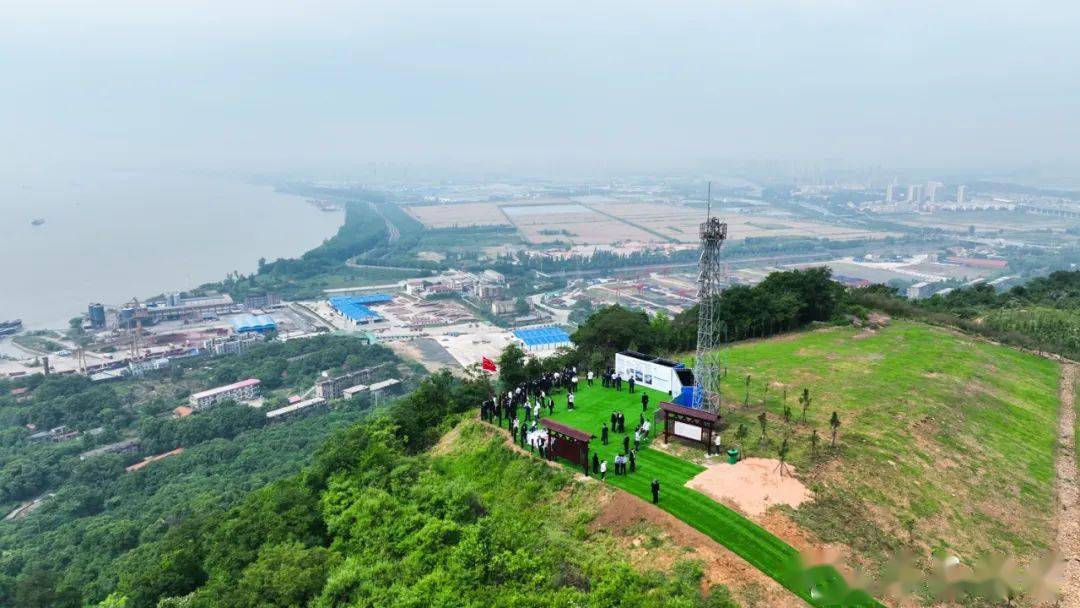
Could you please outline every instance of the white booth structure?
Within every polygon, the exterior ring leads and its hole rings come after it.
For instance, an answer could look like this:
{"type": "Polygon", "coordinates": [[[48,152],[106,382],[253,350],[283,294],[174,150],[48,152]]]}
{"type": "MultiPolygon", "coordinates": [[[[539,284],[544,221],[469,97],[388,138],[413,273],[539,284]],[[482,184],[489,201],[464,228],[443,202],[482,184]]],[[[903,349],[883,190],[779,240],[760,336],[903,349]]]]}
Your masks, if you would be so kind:
{"type": "Polygon", "coordinates": [[[679,400],[685,389],[693,390],[694,382],[693,372],[678,362],[648,355],[633,351],[623,351],[615,354],[615,370],[625,381],[632,377],[637,384],[659,391],[666,392],[675,400],[679,400]]]}

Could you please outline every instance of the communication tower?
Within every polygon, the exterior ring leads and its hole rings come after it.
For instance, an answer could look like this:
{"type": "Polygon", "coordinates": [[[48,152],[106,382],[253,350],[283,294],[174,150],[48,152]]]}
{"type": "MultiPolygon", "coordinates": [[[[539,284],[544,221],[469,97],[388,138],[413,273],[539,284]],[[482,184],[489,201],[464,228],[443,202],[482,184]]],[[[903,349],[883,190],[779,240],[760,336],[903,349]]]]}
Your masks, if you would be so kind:
{"type": "Polygon", "coordinates": [[[696,384],[694,392],[694,406],[714,412],[718,412],[721,404],[720,383],[720,363],[717,352],[725,343],[723,322],[717,318],[717,300],[722,288],[724,272],[720,257],[720,250],[727,237],[727,223],[711,215],[711,182],[708,182],[706,221],[700,224],[699,232],[702,248],[699,262],[698,291],[699,313],[697,343],[694,373],[696,384]]]}

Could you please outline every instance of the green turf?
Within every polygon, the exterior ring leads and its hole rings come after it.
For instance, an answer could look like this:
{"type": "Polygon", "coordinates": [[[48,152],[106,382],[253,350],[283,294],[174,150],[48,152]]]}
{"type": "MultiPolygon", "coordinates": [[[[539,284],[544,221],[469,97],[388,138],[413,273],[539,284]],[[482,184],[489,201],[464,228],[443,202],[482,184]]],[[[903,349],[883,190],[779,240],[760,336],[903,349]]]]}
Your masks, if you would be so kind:
{"type": "MultiPolygon", "coordinates": [[[[565,393],[556,396],[556,412],[545,416],[595,435],[589,446],[609,463],[607,482],[646,500],[651,500],[651,482],[655,477],[661,483],[660,507],[722,544],[803,599],[815,605],[823,605],[810,599],[809,591],[812,586],[842,588],[839,575],[832,569],[818,569],[802,580],[792,571],[799,553],[777,537],[736,512],[705,495],[685,486],[686,482],[704,469],[700,466],[643,445],[638,453],[636,474],[614,475],[614,457],[622,451],[622,434],[611,432],[608,446],[602,445],[600,439],[602,423],[610,421],[611,411],[621,410],[627,418],[627,430],[631,437],[642,412],[639,393],[629,394],[625,384],[622,392],[602,388],[598,382],[591,388],[582,383],[576,396],[575,410],[567,411],[565,393]]],[[[666,394],[644,389],[650,394],[650,417],[660,401],[669,399],[666,394]]],[[[652,441],[658,441],[657,434],[663,430],[653,423],[652,441]]],[[[566,466],[581,471],[579,466],[564,462],[566,466]]],[[[866,605],[863,601],[845,605],[866,605]]]]}

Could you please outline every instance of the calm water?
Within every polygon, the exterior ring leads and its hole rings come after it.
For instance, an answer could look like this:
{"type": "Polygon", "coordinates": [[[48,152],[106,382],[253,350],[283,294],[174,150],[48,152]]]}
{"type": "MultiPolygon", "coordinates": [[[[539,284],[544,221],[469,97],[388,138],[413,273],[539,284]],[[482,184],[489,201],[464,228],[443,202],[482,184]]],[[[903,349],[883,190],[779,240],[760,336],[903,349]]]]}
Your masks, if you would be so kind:
{"type": "Polygon", "coordinates": [[[275,193],[271,188],[232,180],[186,175],[120,173],[48,180],[24,176],[0,176],[0,263],[4,269],[0,290],[0,320],[21,317],[29,328],[66,327],[68,319],[84,311],[91,300],[112,304],[178,290],[223,278],[231,270],[247,274],[256,269],[258,259],[294,256],[312,248],[334,233],[343,219],[340,213],[325,213],[304,202],[303,198],[275,193]],[[46,219],[43,226],[31,226],[32,218],[46,219]]]}

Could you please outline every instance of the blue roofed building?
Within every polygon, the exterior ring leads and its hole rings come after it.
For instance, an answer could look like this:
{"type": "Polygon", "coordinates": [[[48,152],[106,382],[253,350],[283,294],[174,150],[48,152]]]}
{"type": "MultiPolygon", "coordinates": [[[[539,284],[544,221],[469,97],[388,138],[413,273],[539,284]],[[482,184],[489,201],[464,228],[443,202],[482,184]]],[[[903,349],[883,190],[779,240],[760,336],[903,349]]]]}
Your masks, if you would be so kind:
{"type": "Polygon", "coordinates": [[[538,353],[546,351],[553,351],[558,348],[571,346],[570,338],[567,332],[557,327],[540,327],[538,328],[519,329],[513,331],[514,336],[522,345],[524,351],[530,353],[538,353]]]}
{"type": "Polygon", "coordinates": [[[233,325],[234,329],[237,333],[248,333],[252,332],[265,333],[272,331],[276,331],[277,325],[273,318],[269,315],[258,315],[246,314],[233,317],[231,321],[233,325]]]}
{"type": "Polygon", "coordinates": [[[382,294],[372,294],[372,296],[342,296],[330,298],[329,302],[332,308],[338,312],[343,318],[355,325],[363,325],[373,323],[382,320],[382,317],[368,307],[364,302],[366,300],[368,304],[374,304],[379,302],[374,302],[366,299],[376,296],[384,295],[382,294]]]}

